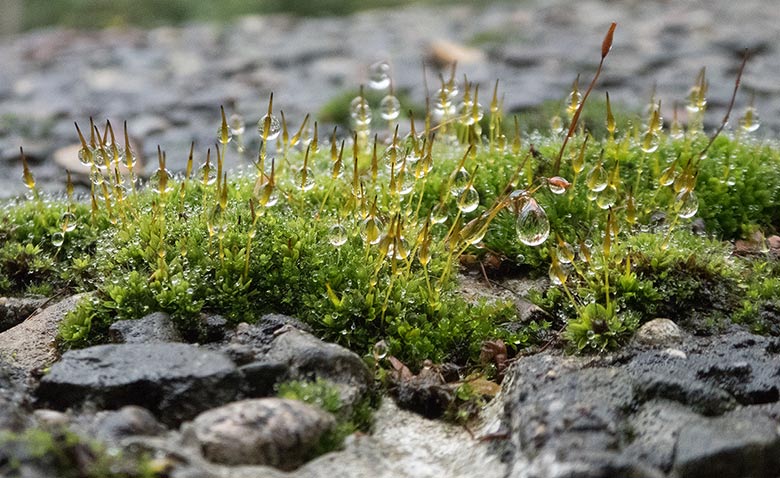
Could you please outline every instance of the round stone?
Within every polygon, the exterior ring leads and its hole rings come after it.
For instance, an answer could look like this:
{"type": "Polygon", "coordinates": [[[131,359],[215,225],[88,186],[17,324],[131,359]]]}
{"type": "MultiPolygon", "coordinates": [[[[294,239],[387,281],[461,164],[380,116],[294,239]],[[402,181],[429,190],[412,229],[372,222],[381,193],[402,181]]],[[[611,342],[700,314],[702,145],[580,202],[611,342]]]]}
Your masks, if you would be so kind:
{"type": "Polygon", "coordinates": [[[680,328],[671,320],[664,318],[656,318],[642,325],[637,331],[634,337],[634,341],[638,344],[656,347],[670,347],[681,343],[683,338],[680,328]]]}

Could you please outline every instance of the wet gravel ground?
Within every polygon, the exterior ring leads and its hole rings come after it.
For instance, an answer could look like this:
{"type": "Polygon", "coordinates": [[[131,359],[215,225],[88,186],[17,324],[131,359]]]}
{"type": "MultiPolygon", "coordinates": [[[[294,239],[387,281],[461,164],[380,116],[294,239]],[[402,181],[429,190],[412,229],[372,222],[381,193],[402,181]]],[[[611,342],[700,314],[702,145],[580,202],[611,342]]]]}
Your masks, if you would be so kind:
{"type": "MultiPolygon", "coordinates": [[[[612,100],[638,110],[648,102],[654,87],[668,121],[674,101],[683,101],[700,68],[706,66],[709,83],[709,123],[715,125],[723,115],[745,47],[752,52],[733,119],[737,118],[753,94],[762,123],[758,136],[775,139],[780,131],[780,10],[767,0],[674,2],[587,0],[575,3],[562,0],[528,0],[483,6],[411,6],[399,9],[366,11],[347,17],[304,19],[276,15],[242,17],[229,24],[197,24],[148,30],[128,29],[87,32],[53,28],[0,39],[0,198],[23,194],[18,146],[24,146],[39,184],[45,190],[63,190],[64,172],[52,159],[55,151],[76,141],[73,121],[86,124],[90,115],[97,120],[128,121],[131,134],[139,139],[147,158],[155,158],[158,144],[168,151],[169,168],[183,169],[191,140],[196,142],[199,152],[215,141],[220,105],[243,115],[250,126],[260,117],[273,90],[276,108],[282,108],[294,129],[308,111],[316,114],[329,99],[368,80],[368,65],[383,59],[392,63],[395,89],[408,91],[413,101],[422,103],[425,96],[422,62],[428,59],[427,82],[435,89],[438,71],[430,61],[459,57],[459,72],[482,85],[483,104],[495,78],[500,79],[507,112],[523,111],[547,100],[562,100],[579,72],[587,82],[598,61],[602,38],[612,20],[619,24],[597,95],[608,89],[612,100]]],[[[235,154],[229,161],[235,165],[241,161],[235,154]]],[[[157,162],[147,161],[147,173],[157,162]]]]}

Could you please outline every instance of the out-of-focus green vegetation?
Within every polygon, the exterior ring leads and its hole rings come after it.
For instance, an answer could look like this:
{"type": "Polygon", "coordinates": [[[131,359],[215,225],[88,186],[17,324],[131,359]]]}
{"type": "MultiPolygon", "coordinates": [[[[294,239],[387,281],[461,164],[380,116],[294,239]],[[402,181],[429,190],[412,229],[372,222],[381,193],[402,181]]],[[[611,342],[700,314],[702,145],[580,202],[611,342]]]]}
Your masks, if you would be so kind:
{"type": "MultiPolygon", "coordinates": [[[[122,25],[153,26],[167,24],[174,24],[197,20],[225,21],[238,15],[266,13],[289,13],[302,16],[318,16],[343,15],[366,9],[397,6],[415,3],[450,3],[443,0],[224,0],[217,2],[204,2],[197,0],[27,0],[23,2],[22,20],[22,30],[52,25],[60,25],[87,28],[97,28],[122,25]]],[[[459,0],[459,3],[477,3],[477,0],[459,0]]]]}

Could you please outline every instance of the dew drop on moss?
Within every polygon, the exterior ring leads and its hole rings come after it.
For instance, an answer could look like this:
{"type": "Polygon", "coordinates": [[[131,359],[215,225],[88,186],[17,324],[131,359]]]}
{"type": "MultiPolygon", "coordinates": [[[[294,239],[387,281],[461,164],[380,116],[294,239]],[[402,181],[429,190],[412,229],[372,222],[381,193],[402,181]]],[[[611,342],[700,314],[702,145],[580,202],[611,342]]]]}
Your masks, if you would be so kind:
{"type": "Polygon", "coordinates": [[[280,120],[274,115],[270,115],[266,114],[258,121],[257,128],[259,135],[267,141],[276,139],[279,135],[282,128],[280,120]]]}
{"type": "Polygon", "coordinates": [[[452,183],[450,190],[451,195],[455,197],[459,197],[466,188],[469,182],[470,178],[470,173],[464,168],[460,168],[455,174],[453,178],[452,183]]]}
{"type": "Polygon", "coordinates": [[[358,127],[367,127],[371,122],[371,109],[366,98],[359,96],[353,99],[350,104],[350,116],[358,127]]]}
{"type": "Polygon", "coordinates": [[[58,248],[62,246],[64,242],[64,234],[61,232],[56,232],[52,234],[51,238],[51,242],[54,247],[58,247],[58,248]]]}
{"type": "Polygon", "coordinates": [[[615,186],[610,185],[598,193],[596,199],[596,203],[599,208],[606,210],[613,206],[616,203],[618,194],[617,189],[615,186]]]}
{"type": "Polygon", "coordinates": [[[440,202],[435,205],[431,212],[430,216],[432,224],[439,224],[443,223],[448,219],[449,213],[448,209],[446,205],[440,202]]]}
{"type": "Polygon", "coordinates": [[[77,221],[76,217],[73,213],[69,212],[65,212],[61,217],[61,222],[62,228],[64,232],[69,232],[74,231],[77,225],[77,221]]]}
{"type": "Polygon", "coordinates": [[[586,184],[589,190],[593,192],[599,192],[603,190],[607,187],[608,183],[608,174],[601,164],[599,163],[589,172],[586,178],[586,184]]]}
{"type": "Polygon", "coordinates": [[[390,65],[385,61],[379,61],[369,66],[369,80],[368,85],[371,89],[378,90],[386,90],[390,85],[391,80],[390,77],[390,65]]]}
{"type": "Polygon", "coordinates": [[[459,194],[457,202],[457,206],[462,213],[469,213],[473,211],[478,207],[479,203],[479,195],[476,189],[472,187],[467,187],[459,194]]]}
{"type": "Polygon", "coordinates": [[[329,243],[335,247],[339,247],[346,243],[348,238],[347,232],[345,227],[339,223],[330,226],[328,233],[328,237],[329,243]]]}
{"type": "Polygon", "coordinates": [[[379,108],[381,117],[386,120],[393,120],[399,117],[400,113],[400,103],[396,96],[391,95],[387,95],[381,100],[379,108]]]}
{"type": "Polygon", "coordinates": [[[535,199],[529,198],[523,206],[516,220],[516,232],[519,240],[524,244],[530,246],[537,246],[541,244],[548,238],[550,231],[550,225],[549,220],[543,208],[539,206],[535,199]]]}
{"type": "Polygon", "coordinates": [[[695,215],[698,210],[699,205],[697,197],[694,191],[690,190],[687,190],[677,194],[675,206],[677,213],[680,218],[689,218],[695,215]]]}

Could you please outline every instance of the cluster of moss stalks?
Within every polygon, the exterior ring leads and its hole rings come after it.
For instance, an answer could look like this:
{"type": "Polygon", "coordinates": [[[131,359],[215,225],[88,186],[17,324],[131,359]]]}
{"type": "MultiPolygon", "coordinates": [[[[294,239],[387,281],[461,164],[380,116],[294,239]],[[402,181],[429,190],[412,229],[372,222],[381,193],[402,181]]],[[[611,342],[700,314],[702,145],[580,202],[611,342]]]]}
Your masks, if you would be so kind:
{"type": "MultiPolygon", "coordinates": [[[[368,356],[394,355],[414,368],[424,361],[477,363],[482,342],[502,339],[511,354],[544,343],[556,330],[572,349],[597,351],[623,344],[640,323],[663,315],[703,331],[733,319],[776,334],[780,269],[759,243],[756,256],[733,257],[728,240],[773,234],[780,222],[780,153],[776,144],[757,140],[752,135],[758,124],[753,105],[747,107],[737,130],[704,131],[707,84],[703,69],[684,107],[688,121],[661,118],[661,102],[653,98],[645,115],[615,120],[607,94],[603,137],[593,137],[582,113],[611,45],[612,28],[604,42],[598,72],[584,92],[575,80],[565,108],[544,133],[521,131],[522,118],[505,118],[496,83],[488,109],[481,106],[479,85],[443,78],[421,121],[407,118],[391,89],[377,105],[361,93],[349,105],[353,129],[344,139],[338,131],[324,133],[307,117],[297,132],[274,114],[272,97],[255,135],[247,133],[240,118],[222,119],[216,143],[198,160],[192,148],[186,173],[173,175],[166,168],[166,154],[160,150],[156,174],[142,188],[134,175],[135,154],[109,124],[82,134],[80,160],[91,168],[91,191],[84,197],[75,197],[68,172],[66,196],[49,198],[37,193],[32,173],[24,163],[24,179],[31,197],[6,203],[0,225],[0,293],[57,295],[90,290],[60,326],[62,348],[87,346],[105,341],[112,321],[138,318],[157,310],[168,312],[189,340],[203,340],[203,313],[220,313],[232,323],[256,321],[267,312],[291,314],[311,325],[322,336],[368,356]],[[512,301],[468,301],[457,292],[459,260],[464,254],[482,257],[489,252],[525,275],[550,275],[551,288],[531,297],[550,314],[539,321],[519,323],[512,301]],[[255,166],[228,174],[222,170],[247,145],[258,144],[255,166]],[[409,124],[409,134],[401,134],[398,123],[409,124]]],[[[390,85],[387,64],[373,65],[370,87],[381,91],[390,85]]]]}

